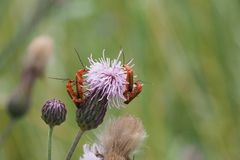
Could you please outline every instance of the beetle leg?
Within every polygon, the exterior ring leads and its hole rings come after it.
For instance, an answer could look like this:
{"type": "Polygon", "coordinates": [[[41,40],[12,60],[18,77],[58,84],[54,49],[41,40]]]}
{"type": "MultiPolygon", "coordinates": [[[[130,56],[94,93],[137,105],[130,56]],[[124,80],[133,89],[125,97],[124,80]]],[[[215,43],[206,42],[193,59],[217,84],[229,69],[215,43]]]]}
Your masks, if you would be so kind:
{"type": "Polygon", "coordinates": [[[126,85],[126,91],[124,92],[131,92],[133,88],[133,72],[132,68],[128,65],[124,64],[126,65],[123,66],[126,72],[127,76],[126,77],[126,81],[129,83],[127,84],[126,85]]]}
{"type": "Polygon", "coordinates": [[[135,82],[133,86],[133,89],[130,93],[130,91],[126,94],[125,98],[128,99],[123,103],[127,104],[131,102],[142,90],[142,83],[140,81],[136,81],[138,82],[135,82]]]}
{"type": "Polygon", "coordinates": [[[83,94],[83,81],[84,83],[83,75],[88,71],[85,69],[81,69],[83,70],[79,70],[76,74],[76,87],[77,95],[79,99],[84,99],[83,94]]]}
{"type": "Polygon", "coordinates": [[[81,102],[79,101],[81,100],[79,100],[76,92],[74,92],[73,87],[72,89],[74,81],[72,80],[68,80],[68,81],[66,85],[67,92],[70,97],[77,107],[81,102]]]}
{"type": "Polygon", "coordinates": [[[126,79],[128,83],[127,85],[126,83],[126,91],[124,92],[124,96],[126,99],[127,100],[123,103],[127,104],[133,100],[142,90],[142,83],[139,81],[138,81],[134,83],[133,82],[133,71],[131,67],[127,65],[125,65],[123,66],[127,73],[126,72],[127,76],[126,79]]]}
{"type": "Polygon", "coordinates": [[[81,105],[84,101],[83,92],[83,77],[82,79],[83,74],[87,71],[85,70],[79,70],[76,74],[76,92],[73,90],[73,86],[74,80],[68,80],[67,84],[66,85],[67,91],[70,97],[77,107],[81,105]]]}

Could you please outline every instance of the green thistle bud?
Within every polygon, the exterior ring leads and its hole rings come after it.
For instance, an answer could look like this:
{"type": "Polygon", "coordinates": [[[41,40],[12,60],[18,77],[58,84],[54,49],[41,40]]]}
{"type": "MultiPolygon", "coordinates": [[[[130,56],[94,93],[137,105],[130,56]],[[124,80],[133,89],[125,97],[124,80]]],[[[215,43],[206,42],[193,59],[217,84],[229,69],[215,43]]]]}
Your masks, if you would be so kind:
{"type": "Polygon", "coordinates": [[[65,107],[64,103],[63,103],[59,100],[53,99],[49,99],[44,105],[42,109],[42,114],[41,118],[45,121],[45,123],[51,126],[59,125],[65,121],[66,117],[67,111],[65,107]]]}
{"type": "Polygon", "coordinates": [[[93,91],[93,93],[89,95],[86,99],[86,102],[81,106],[79,106],[76,112],[76,120],[79,126],[83,131],[88,130],[90,130],[98,127],[103,121],[107,108],[108,102],[107,97],[104,97],[100,98],[98,97],[103,95],[101,93],[95,94],[93,91]]]}

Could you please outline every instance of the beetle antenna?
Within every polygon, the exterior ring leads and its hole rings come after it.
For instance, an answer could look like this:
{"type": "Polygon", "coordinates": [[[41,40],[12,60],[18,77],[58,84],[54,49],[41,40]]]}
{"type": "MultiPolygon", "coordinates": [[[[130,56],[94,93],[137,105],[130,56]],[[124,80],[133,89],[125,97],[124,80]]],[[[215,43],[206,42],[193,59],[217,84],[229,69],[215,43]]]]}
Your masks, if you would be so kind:
{"type": "Polygon", "coordinates": [[[79,54],[76,48],[74,48],[75,51],[78,57],[79,61],[84,69],[86,69],[85,65],[84,65],[82,60],[81,59],[79,54]]]}
{"type": "Polygon", "coordinates": [[[159,84],[154,83],[147,81],[141,80],[137,80],[140,81],[142,84],[147,85],[152,85],[156,86],[157,85],[158,87],[159,84]]]}
{"type": "Polygon", "coordinates": [[[62,78],[52,77],[48,77],[46,78],[58,80],[67,81],[71,79],[66,78],[62,78]]]}

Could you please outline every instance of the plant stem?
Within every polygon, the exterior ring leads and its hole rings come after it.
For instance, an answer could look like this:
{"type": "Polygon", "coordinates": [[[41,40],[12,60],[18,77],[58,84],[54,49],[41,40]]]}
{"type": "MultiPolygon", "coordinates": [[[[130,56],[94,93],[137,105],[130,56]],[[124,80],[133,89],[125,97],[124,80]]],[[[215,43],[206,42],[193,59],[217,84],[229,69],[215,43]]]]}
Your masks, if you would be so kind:
{"type": "Polygon", "coordinates": [[[53,130],[53,126],[49,126],[48,139],[48,160],[51,160],[51,156],[52,146],[52,136],[53,130]]]}
{"type": "Polygon", "coordinates": [[[78,133],[75,138],[71,146],[71,148],[70,148],[68,153],[66,157],[66,160],[70,160],[72,156],[74,151],[75,151],[77,145],[84,132],[84,130],[83,132],[80,128],[78,132],[78,133]]]}
{"type": "MultiPolygon", "coordinates": [[[[48,15],[50,11],[55,5],[57,0],[38,0],[36,7],[33,14],[29,21],[28,21],[22,26],[18,27],[20,28],[18,32],[14,35],[6,45],[0,52],[0,68],[6,67],[10,58],[11,58],[16,54],[18,53],[17,50],[20,44],[24,43],[27,39],[26,38],[30,36],[32,31],[34,30],[41,21],[42,20],[48,15]]],[[[3,70],[0,70],[0,71],[1,72],[3,70]]]]}
{"type": "Polygon", "coordinates": [[[4,129],[1,135],[0,136],[0,147],[2,147],[7,137],[11,131],[13,127],[13,126],[15,123],[16,122],[15,119],[11,118],[10,120],[4,129]]]}

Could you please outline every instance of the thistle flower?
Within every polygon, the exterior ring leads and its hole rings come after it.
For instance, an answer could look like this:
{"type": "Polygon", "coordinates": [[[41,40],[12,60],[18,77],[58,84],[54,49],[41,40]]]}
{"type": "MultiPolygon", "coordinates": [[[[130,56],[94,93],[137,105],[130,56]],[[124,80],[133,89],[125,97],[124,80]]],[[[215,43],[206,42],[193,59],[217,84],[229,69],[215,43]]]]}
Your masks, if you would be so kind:
{"type": "Polygon", "coordinates": [[[77,93],[75,93],[72,87],[74,80],[69,80],[67,83],[67,91],[69,95],[77,107],[76,116],[76,120],[80,129],[67,155],[66,160],[70,160],[73,153],[82,135],[86,130],[90,130],[95,128],[99,126],[103,121],[105,114],[107,110],[107,106],[113,106],[119,109],[124,103],[128,103],[140,93],[143,85],[139,82],[133,82],[133,72],[131,66],[129,66],[130,62],[126,65],[122,65],[121,61],[118,61],[122,53],[121,50],[117,59],[111,60],[109,58],[105,58],[103,50],[103,57],[96,60],[92,59],[92,55],[89,59],[90,66],[85,69],[79,70],[76,74],[76,87],[77,93]],[[86,89],[86,92],[83,91],[83,88],[86,89]],[[85,76],[83,80],[82,76],[85,76]],[[127,85],[130,83],[131,81],[131,85],[127,85]]]}
{"type": "Polygon", "coordinates": [[[65,107],[64,103],[63,103],[59,100],[53,99],[49,99],[44,105],[42,109],[42,114],[41,118],[45,121],[45,123],[51,126],[52,127],[56,125],[59,125],[65,121],[66,117],[67,111],[65,107]]]}
{"type": "Polygon", "coordinates": [[[103,160],[103,156],[101,156],[102,150],[101,146],[97,145],[98,144],[93,144],[93,146],[91,146],[87,144],[86,143],[83,147],[83,151],[84,151],[83,157],[80,157],[80,160],[103,160]]]}
{"type": "Polygon", "coordinates": [[[122,51],[120,51],[118,58],[113,60],[110,60],[110,58],[105,58],[104,54],[104,50],[103,53],[103,57],[98,59],[93,59],[92,56],[89,59],[90,66],[88,67],[88,71],[86,75],[86,84],[87,84],[90,91],[99,92],[102,94],[100,99],[104,97],[107,97],[108,103],[110,106],[114,106],[118,108],[122,106],[124,101],[126,100],[123,94],[126,88],[126,84],[129,84],[126,80],[126,73],[120,60],[119,59],[121,55],[122,51]]]}
{"type": "Polygon", "coordinates": [[[126,89],[126,85],[129,83],[126,80],[126,73],[119,59],[122,53],[121,50],[117,59],[111,60],[109,58],[105,58],[103,50],[103,57],[97,60],[93,60],[92,55],[89,59],[90,66],[86,68],[88,70],[85,76],[85,87],[87,90],[84,103],[79,105],[76,114],[76,119],[79,125],[82,130],[89,130],[95,128],[100,124],[101,124],[105,115],[106,109],[107,111],[107,106],[114,106],[118,108],[122,106],[124,101],[126,100],[123,94],[126,89]]]}
{"type": "Polygon", "coordinates": [[[146,132],[145,131],[142,123],[139,119],[129,115],[130,116],[126,116],[120,117],[110,122],[106,127],[106,128],[103,132],[99,137],[99,144],[94,144],[91,148],[87,145],[84,146],[84,156],[79,160],[86,160],[91,159],[91,157],[95,155],[97,158],[101,158],[105,160],[129,160],[129,156],[135,152],[137,148],[141,145],[146,136],[146,132]],[[86,146],[88,146],[87,148],[86,150],[86,146]]]}

